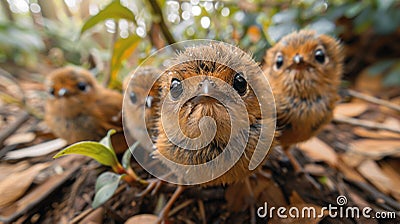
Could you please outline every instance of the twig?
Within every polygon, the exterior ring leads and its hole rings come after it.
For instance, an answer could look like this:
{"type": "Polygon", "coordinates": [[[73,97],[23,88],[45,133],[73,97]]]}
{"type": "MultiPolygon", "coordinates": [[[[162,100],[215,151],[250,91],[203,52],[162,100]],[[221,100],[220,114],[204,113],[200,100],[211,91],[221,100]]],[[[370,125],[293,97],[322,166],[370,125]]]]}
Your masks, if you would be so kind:
{"type": "Polygon", "coordinates": [[[192,199],[190,199],[176,206],[175,207],[175,208],[170,211],[168,215],[170,217],[172,216],[184,208],[188,206],[194,202],[194,200],[192,199]]]}
{"type": "Polygon", "coordinates": [[[352,90],[348,89],[347,92],[350,96],[358,98],[368,102],[384,106],[389,108],[400,112],[400,106],[385,100],[380,99],[372,96],[368,95],[352,90]]]}
{"type": "Polygon", "coordinates": [[[197,200],[198,204],[199,212],[201,217],[202,223],[202,224],[206,224],[207,222],[205,210],[204,204],[202,200],[197,200]]]}
{"type": "Polygon", "coordinates": [[[25,122],[29,119],[29,115],[27,112],[23,111],[18,116],[15,121],[6,128],[0,131],[0,146],[3,145],[4,140],[5,140],[10,136],[25,122]]]}
{"type": "Polygon", "coordinates": [[[380,206],[384,205],[388,205],[394,211],[399,211],[400,209],[400,203],[399,203],[391,198],[380,192],[370,185],[366,183],[350,181],[351,180],[346,180],[348,183],[364,191],[369,197],[366,198],[369,199],[376,203],[380,206]],[[384,202],[385,203],[379,203],[382,199],[384,202]]]}
{"type": "Polygon", "coordinates": [[[109,63],[109,70],[105,75],[103,82],[103,86],[107,87],[109,84],[112,76],[113,68],[112,56],[114,55],[115,49],[115,44],[118,39],[119,35],[119,24],[117,20],[114,20],[115,27],[115,31],[113,34],[111,44],[111,59],[109,63]]]}
{"type": "Polygon", "coordinates": [[[371,129],[383,130],[392,132],[400,134],[400,130],[388,126],[380,123],[370,121],[357,119],[348,117],[341,115],[335,115],[334,119],[333,120],[334,122],[343,123],[349,124],[366,128],[371,129]]]}
{"type": "Polygon", "coordinates": [[[91,208],[90,208],[86,210],[81,213],[72,220],[71,221],[70,223],[73,224],[77,223],[85,217],[92,213],[95,209],[91,208]]]}
{"type": "Polygon", "coordinates": [[[165,38],[168,43],[168,44],[172,44],[176,43],[176,41],[170,31],[165,22],[162,11],[161,7],[159,5],[156,0],[149,0],[149,2],[152,8],[154,13],[159,17],[159,21],[158,23],[165,38]]]}

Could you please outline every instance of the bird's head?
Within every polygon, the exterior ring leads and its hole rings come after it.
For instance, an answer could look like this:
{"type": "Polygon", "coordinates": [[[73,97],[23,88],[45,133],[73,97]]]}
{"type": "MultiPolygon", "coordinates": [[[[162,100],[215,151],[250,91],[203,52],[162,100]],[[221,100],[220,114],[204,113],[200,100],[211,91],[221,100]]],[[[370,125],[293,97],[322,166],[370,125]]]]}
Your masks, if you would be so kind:
{"type": "Polygon", "coordinates": [[[46,83],[48,90],[48,92],[52,98],[58,99],[77,98],[89,98],[93,96],[96,92],[97,86],[96,80],[90,72],[86,70],[73,67],[67,67],[54,70],[49,76],[46,83]]]}

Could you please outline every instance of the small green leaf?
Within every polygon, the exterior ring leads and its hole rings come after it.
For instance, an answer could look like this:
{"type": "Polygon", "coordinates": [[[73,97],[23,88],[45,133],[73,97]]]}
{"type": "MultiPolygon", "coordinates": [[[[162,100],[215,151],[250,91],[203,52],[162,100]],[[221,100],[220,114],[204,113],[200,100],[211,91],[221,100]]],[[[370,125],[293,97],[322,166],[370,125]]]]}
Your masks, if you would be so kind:
{"type": "Polygon", "coordinates": [[[110,129],[107,133],[107,134],[104,138],[100,140],[100,143],[107,147],[111,152],[111,153],[115,155],[115,153],[114,149],[112,145],[111,136],[116,133],[116,130],[112,129],[110,129]]]}
{"type": "Polygon", "coordinates": [[[132,155],[132,151],[136,149],[136,148],[139,144],[139,141],[137,141],[127,150],[126,150],[122,158],[122,164],[123,168],[127,170],[130,166],[130,163],[132,155]]]}
{"type": "Polygon", "coordinates": [[[93,27],[99,23],[104,21],[108,19],[125,19],[132,22],[136,23],[135,17],[131,10],[130,10],[122,5],[121,4],[119,0],[114,0],[102,10],[99,13],[94,16],[89,18],[84,24],[81,30],[81,34],[85,32],[87,30],[93,27]]]}
{"type": "Polygon", "coordinates": [[[101,174],[98,178],[96,182],[95,189],[95,196],[92,205],[93,209],[98,207],[104,203],[109,199],[112,197],[116,190],[123,175],[119,175],[111,172],[106,172],[101,174]]]}
{"type": "Polygon", "coordinates": [[[115,153],[112,153],[110,149],[106,147],[102,144],[97,142],[87,141],[83,141],[74,144],[64,149],[56,154],[53,158],[57,158],[63,156],[71,154],[77,154],[87,156],[95,160],[101,164],[104,165],[113,167],[117,165],[118,161],[115,155],[115,153]]]}
{"type": "Polygon", "coordinates": [[[140,42],[141,38],[135,34],[131,34],[128,38],[124,39],[120,39],[114,43],[114,48],[111,63],[111,83],[115,80],[117,80],[117,76],[123,62],[130,57],[132,53],[137,47],[140,42]]]}

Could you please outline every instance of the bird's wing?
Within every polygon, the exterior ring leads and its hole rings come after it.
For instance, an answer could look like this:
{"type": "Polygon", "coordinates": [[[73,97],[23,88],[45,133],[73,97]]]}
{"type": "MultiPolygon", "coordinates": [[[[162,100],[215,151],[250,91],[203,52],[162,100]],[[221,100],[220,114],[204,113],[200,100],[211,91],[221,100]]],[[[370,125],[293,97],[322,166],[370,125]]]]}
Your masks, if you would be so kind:
{"type": "Polygon", "coordinates": [[[122,105],[123,97],[120,93],[111,90],[105,89],[99,94],[96,100],[96,107],[94,112],[94,116],[98,118],[100,124],[105,130],[114,129],[117,131],[122,131],[122,105]]]}

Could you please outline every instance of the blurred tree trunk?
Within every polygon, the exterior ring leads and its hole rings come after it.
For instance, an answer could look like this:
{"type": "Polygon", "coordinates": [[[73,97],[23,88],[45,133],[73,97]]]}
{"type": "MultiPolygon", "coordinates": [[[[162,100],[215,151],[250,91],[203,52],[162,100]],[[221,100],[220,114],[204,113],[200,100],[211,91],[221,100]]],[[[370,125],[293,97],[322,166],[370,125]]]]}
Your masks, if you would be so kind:
{"type": "Polygon", "coordinates": [[[4,10],[6,17],[7,15],[8,20],[13,21],[14,21],[14,17],[12,11],[11,13],[10,7],[7,1],[6,0],[2,0],[0,1],[1,3],[1,7],[3,8],[3,12],[4,10]]]}
{"type": "Polygon", "coordinates": [[[39,4],[41,8],[41,12],[43,17],[54,21],[58,21],[59,20],[57,16],[57,12],[58,12],[55,1],[53,0],[38,0],[38,4],[39,4]]]}

